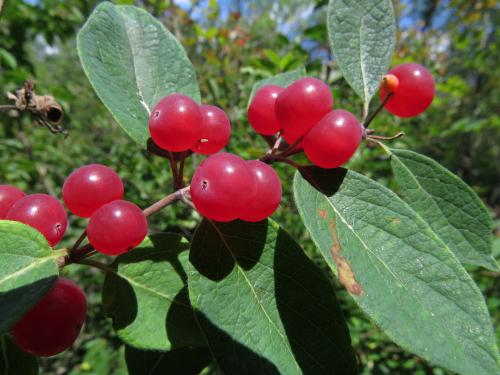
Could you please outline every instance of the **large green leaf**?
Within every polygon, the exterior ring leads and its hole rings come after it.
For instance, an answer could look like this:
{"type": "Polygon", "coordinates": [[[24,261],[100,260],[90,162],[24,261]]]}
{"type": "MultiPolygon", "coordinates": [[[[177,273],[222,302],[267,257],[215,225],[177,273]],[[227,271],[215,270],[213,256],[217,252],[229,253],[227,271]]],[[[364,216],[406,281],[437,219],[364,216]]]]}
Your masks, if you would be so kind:
{"type": "Polygon", "coordinates": [[[330,0],[327,16],[328,33],[331,47],[338,65],[346,80],[367,105],[378,88],[382,77],[388,70],[395,45],[396,24],[391,0],[330,0]]]}
{"type": "Polygon", "coordinates": [[[149,136],[148,127],[149,114],[156,103],[164,96],[176,92],[188,95],[199,101],[200,95],[194,69],[183,48],[177,40],[159,21],[143,10],[132,6],[116,6],[109,2],[103,2],[94,11],[78,34],[77,41],[78,52],[84,71],[99,97],[125,132],[144,147],[149,136]]]}
{"type": "Polygon", "coordinates": [[[182,348],[166,352],[158,351],[149,351],[139,350],[127,345],[125,353],[129,375],[164,375],[168,374],[183,375],[198,375],[203,369],[209,365],[212,360],[211,354],[208,348],[204,347],[194,348],[182,348]]]}
{"type": "Polygon", "coordinates": [[[37,375],[39,372],[37,359],[33,356],[18,349],[8,336],[0,336],[0,374],[5,375],[37,375]]]}
{"type": "Polygon", "coordinates": [[[204,342],[195,321],[187,293],[185,267],[188,256],[187,251],[188,243],[178,235],[163,233],[151,236],[139,247],[130,252],[116,258],[114,265],[117,273],[107,272],[103,287],[102,300],[106,313],[113,318],[114,327],[119,337],[128,344],[140,349],[167,350],[189,346],[193,346],[204,342]]]}
{"type": "Polygon", "coordinates": [[[0,333],[6,332],[13,325],[35,304],[51,289],[58,276],[58,267],[55,259],[62,254],[52,250],[43,235],[34,229],[21,223],[10,221],[0,221],[0,333]]]}
{"type": "Polygon", "coordinates": [[[251,93],[249,98],[247,107],[249,106],[258,89],[266,85],[276,85],[286,87],[297,80],[306,76],[306,71],[304,65],[299,68],[288,72],[283,73],[258,81],[253,85],[251,93]]]}
{"type": "Polygon", "coordinates": [[[190,256],[191,266],[188,271],[189,294],[200,326],[204,332],[215,359],[223,372],[229,374],[352,374],[356,373],[356,361],[350,343],[349,333],[332,286],[319,269],[310,261],[296,242],[271,219],[254,224],[240,221],[228,223],[215,223],[205,220],[199,226],[192,241],[190,256]]]}
{"type": "Polygon", "coordinates": [[[299,212],[311,235],[327,262],[363,310],[399,345],[437,364],[462,374],[498,374],[498,353],[490,318],[483,298],[478,288],[454,255],[423,220],[393,192],[372,180],[354,172],[342,169],[328,170],[311,167],[302,171],[307,180],[297,172],[294,182],[294,194],[299,212]]]}
{"type": "Polygon", "coordinates": [[[391,165],[403,198],[430,226],[433,230],[464,264],[483,266],[492,270],[498,271],[499,267],[492,255],[492,230],[493,224],[488,211],[479,198],[471,188],[455,175],[435,161],[425,156],[411,151],[385,148],[391,156],[391,165]]]}

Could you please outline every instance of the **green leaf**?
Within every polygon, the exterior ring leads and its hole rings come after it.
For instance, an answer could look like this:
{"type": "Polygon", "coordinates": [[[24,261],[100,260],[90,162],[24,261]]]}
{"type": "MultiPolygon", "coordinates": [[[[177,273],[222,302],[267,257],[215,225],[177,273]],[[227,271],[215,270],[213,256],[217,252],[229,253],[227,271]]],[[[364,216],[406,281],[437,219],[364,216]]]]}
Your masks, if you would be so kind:
{"type": "Polygon", "coordinates": [[[186,348],[178,349],[166,352],[156,351],[148,351],[140,350],[127,346],[125,352],[126,359],[128,370],[130,375],[163,375],[167,374],[184,375],[198,375],[203,369],[209,365],[212,360],[211,354],[207,347],[193,348],[186,348]]]}
{"type": "Polygon", "coordinates": [[[163,350],[188,346],[194,346],[203,341],[195,321],[187,293],[185,267],[188,257],[187,251],[188,243],[179,235],[163,233],[154,235],[144,241],[142,245],[129,253],[117,257],[114,263],[116,273],[107,272],[103,288],[102,299],[104,308],[107,314],[113,318],[114,327],[119,337],[128,344],[140,349],[163,350]]]}
{"type": "Polygon", "coordinates": [[[393,192],[372,180],[354,172],[343,169],[327,170],[308,166],[302,172],[306,179],[297,173],[294,180],[294,193],[299,212],[315,243],[334,272],[362,309],[399,345],[436,364],[462,374],[498,374],[498,351],[490,319],[483,297],[476,285],[450,250],[415,212],[393,192]]]}
{"type": "Polygon", "coordinates": [[[336,61],[346,80],[367,106],[379,86],[383,75],[387,73],[395,45],[396,24],[391,0],[330,0],[327,16],[327,22],[330,45],[334,54],[336,61]]]}
{"type": "Polygon", "coordinates": [[[58,276],[58,269],[56,258],[61,254],[52,250],[43,235],[34,229],[21,223],[10,221],[0,221],[0,333],[6,332],[34,305],[51,289],[58,276]]]}
{"type": "Polygon", "coordinates": [[[384,147],[391,156],[391,165],[403,198],[429,225],[432,229],[454,253],[463,264],[482,266],[495,271],[500,271],[498,265],[492,255],[492,230],[493,224],[487,209],[472,189],[459,178],[435,161],[425,156],[411,151],[394,149],[388,149],[384,147]]]}
{"type": "Polygon", "coordinates": [[[251,102],[251,101],[255,95],[256,91],[260,88],[265,85],[278,85],[284,87],[286,87],[295,81],[306,76],[306,71],[304,66],[299,67],[301,68],[273,76],[256,82],[253,86],[249,99],[247,109],[251,102]]]}
{"type": "Polygon", "coordinates": [[[270,220],[253,223],[238,221],[227,223],[215,223],[205,220],[199,226],[192,241],[190,253],[191,266],[188,271],[189,294],[199,323],[207,338],[208,343],[216,361],[224,373],[233,374],[336,374],[356,374],[356,360],[352,349],[348,330],[331,284],[318,268],[310,261],[296,242],[274,222],[270,220]]]}
{"type": "Polygon", "coordinates": [[[176,92],[188,95],[199,101],[200,97],[195,71],[182,46],[177,40],[159,21],[143,10],[132,6],[116,6],[109,2],[103,2],[94,11],[78,34],[77,39],[78,51],[83,68],[96,93],[126,133],[143,147],[149,137],[148,125],[149,115],[155,104],[164,96],[176,92]]]}
{"type": "Polygon", "coordinates": [[[10,338],[6,336],[0,336],[0,374],[5,375],[37,375],[39,372],[38,365],[36,357],[24,352],[17,348],[10,338]]]}

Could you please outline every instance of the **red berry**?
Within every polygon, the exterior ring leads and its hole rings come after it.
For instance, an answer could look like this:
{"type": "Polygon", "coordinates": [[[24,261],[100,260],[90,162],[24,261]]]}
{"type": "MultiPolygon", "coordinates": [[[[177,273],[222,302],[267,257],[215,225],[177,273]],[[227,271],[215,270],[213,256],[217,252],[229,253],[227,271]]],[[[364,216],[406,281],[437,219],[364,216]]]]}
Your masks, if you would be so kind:
{"type": "MultiPolygon", "coordinates": [[[[399,83],[386,104],[385,107],[389,112],[399,117],[412,117],[421,113],[427,109],[433,100],[435,92],[435,86],[433,78],[430,72],[421,65],[413,63],[407,63],[396,66],[387,73],[393,75],[398,79],[399,83]]],[[[390,92],[383,83],[380,90],[381,100],[383,101],[390,92]]]]}
{"type": "Polygon", "coordinates": [[[114,200],[118,200],[123,198],[124,190],[123,184],[118,174],[110,168],[106,166],[98,164],[91,164],[79,168],[72,172],[66,179],[63,186],[62,193],[63,200],[70,211],[74,214],[80,217],[89,217],[100,207],[105,204],[114,200]]]}
{"type": "Polygon", "coordinates": [[[85,321],[87,312],[87,305],[86,298],[81,288],[69,279],[59,278],[52,289],[16,324],[12,330],[13,339],[17,346],[24,351],[37,356],[53,356],[69,348],[74,342],[78,336],[85,321]]]}
{"type": "Polygon", "coordinates": [[[325,83],[317,79],[311,77],[307,77],[298,80],[286,88],[277,98],[275,108],[276,112],[276,116],[284,132],[298,136],[305,134],[325,115],[332,110],[333,102],[333,98],[329,88],[325,83]]]}
{"type": "Polygon", "coordinates": [[[235,220],[244,212],[256,194],[257,188],[256,182],[251,170],[243,159],[235,155],[227,153],[221,153],[209,157],[202,162],[196,170],[192,179],[190,190],[193,203],[200,214],[209,219],[224,222],[235,220]]]}
{"type": "Polygon", "coordinates": [[[49,195],[43,194],[32,194],[22,198],[12,205],[7,214],[5,219],[21,222],[31,226],[43,234],[52,247],[59,243],[64,235],[67,227],[67,214],[62,204],[55,198],[49,195]]]}
{"type": "MultiPolygon", "coordinates": [[[[300,137],[304,136],[304,134],[289,132],[291,131],[283,131],[282,136],[285,140],[288,145],[290,146],[294,144],[300,137]]],[[[302,141],[293,148],[295,149],[302,149],[303,147],[303,141],[302,141]]]]}
{"type": "Polygon", "coordinates": [[[225,112],[221,109],[215,106],[209,105],[203,105],[199,107],[202,117],[202,129],[195,144],[191,149],[193,151],[205,155],[209,155],[218,152],[228,143],[231,130],[230,122],[225,112]]]}
{"type": "Polygon", "coordinates": [[[187,96],[179,94],[172,94],[161,99],[152,111],[149,122],[149,128],[151,136],[156,145],[163,149],[176,152],[190,149],[196,142],[199,138],[202,131],[202,116],[198,105],[194,100],[187,96]]]}
{"type": "Polygon", "coordinates": [[[122,200],[116,200],[104,205],[94,212],[89,221],[87,229],[88,238],[91,245],[99,252],[109,255],[118,255],[127,252],[140,244],[146,236],[148,231],[148,224],[145,216],[140,208],[134,204],[130,202],[122,200]]]}
{"type": "Polygon", "coordinates": [[[249,122],[255,131],[260,134],[267,135],[272,135],[278,132],[281,128],[280,124],[276,118],[275,107],[276,100],[279,94],[283,92],[284,88],[277,85],[265,85],[257,90],[251,102],[247,112],[249,122]]]}
{"type": "Polygon", "coordinates": [[[9,185],[0,185],[0,220],[5,219],[8,211],[13,204],[17,201],[25,196],[25,193],[21,190],[13,186],[9,185]]]}
{"type": "Polygon", "coordinates": [[[281,200],[282,194],[280,179],[274,169],[267,164],[257,160],[246,161],[247,165],[251,170],[256,180],[257,186],[257,190],[256,195],[240,218],[241,219],[246,221],[255,222],[263,220],[270,216],[277,208],[281,200]]]}
{"type": "Polygon", "coordinates": [[[304,139],[304,151],[309,160],[316,165],[323,168],[336,168],[346,163],[353,155],[362,139],[363,130],[362,126],[355,116],[349,112],[342,110],[333,110],[312,128],[304,139]]]}

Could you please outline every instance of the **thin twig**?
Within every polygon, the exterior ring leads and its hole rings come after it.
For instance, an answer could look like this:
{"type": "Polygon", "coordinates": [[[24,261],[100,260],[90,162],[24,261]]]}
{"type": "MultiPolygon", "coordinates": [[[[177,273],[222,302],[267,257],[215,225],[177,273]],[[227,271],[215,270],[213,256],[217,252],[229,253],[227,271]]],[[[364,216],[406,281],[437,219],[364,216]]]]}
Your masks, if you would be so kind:
{"type": "Polygon", "coordinates": [[[392,92],[388,94],[373,113],[366,119],[363,125],[365,129],[369,127],[370,124],[373,120],[383,108],[384,106],[392,96],[393,94],[392,92]]]}
{"type": "Polygon", "coordinates": [[[189,189],[189,187],[185,187],[187,188],[180,189],[174,192],[163,198],[159,201],[153,204],[147,208],[143,210],[144,215],[147,217],[159,211],[165,207],[178,200],[182,200],[183,198],[183,191],[187,189],[189,189]]]}
{"type": "Polygon", "coordinates": [[[366,138],[366,139],[371,140],[393,140],[404,136],[406,134],[403,132],[398,132],[398,133],[392,136],[386,136],[368,135],[366,138]]]}

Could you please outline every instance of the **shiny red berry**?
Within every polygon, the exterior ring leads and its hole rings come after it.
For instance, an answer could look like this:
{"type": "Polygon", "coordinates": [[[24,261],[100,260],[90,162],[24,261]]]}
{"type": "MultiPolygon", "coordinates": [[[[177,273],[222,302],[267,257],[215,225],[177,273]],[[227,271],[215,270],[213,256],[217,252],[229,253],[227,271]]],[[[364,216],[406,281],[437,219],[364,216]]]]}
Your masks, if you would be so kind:
{"type": "Polygon", "coordinates": [[[22,198],[12,205],[7,214],[5,219],[21,222],[30,226],[36,229],[43,234],[52,247],[59,243],[64,235],[67,227],[67,214],[62,204],[55,198],[49,195],[43,194],[32,194],[22,198]]]}
{"type": "Polygon", "coordinates": [[[217,153],[228,143],[231,131],[231,127],[229,119],[224,111],[216,106],[208,105],[199,106],[202,117],[202,129],[199,138],[195,144],[191,149],[194,152],[206,155],[217,153]]]}
{"type": "Polygon", "coordinates": [[[16,324],[12,330],[13,339],[17,346],[24,351],[37,356],[53,356],[69,348],[74,342],[78,336],[85,321],[87,313],[87,304],[85,295],[81,288],[69,279],[59,278],[52,289],[16,324]]]}
{"type": "Polygon", "coordinates": [[[176,152],[190,149],[196,142],[202,132],[202,116],[198,105],[194,100],[187,96],[179,94],[172,94],[165,97],[156,105],[151,114],[149,122],[149,128],[151,136],[156,145],[163,149],[176,152]]]}
{"type": "Polygon", "coordinates": [[[312,128],[304,139],[304,151],[309,160],[314,164],[323,168],[336,168],[346,163],[353,155],[361,141],[362,137],[363,129],[361,124],[354,115],[347,111],[341,110],[333,110],[312,128]]]}
{"type": "Polygon", "coordinates": [[[5,219],[8,211],[13,204],[25,196],[25,193],[21,190],[13,186],[9,185],[0,185],[0,220],[5,219]]]}
{"type": "Polygon", "coordinates": [[[332,110],[333,104],[333,97],[327,84],[317,79],[311,77],[307,77],[298,80],[286,88],[277,98],[275,107],[276,115],[282,129],[291,135],[299,136],[305,134],[325,115],[332,110]]]}
{"type": "Polygon", "coordinates": [[[70,211],[74,214],[80,217],[89,217],[100,207],[105,204],[114,200],[118,200],[123,198],[124,190],[123,184],[118,174],[113,170],[106,166],[98,164],[91,164],[79,168],[72,172],[66,179],[63,186],[62,193],[63,200],[70,211]]]}
{"type": "Polygon", "coordinates": [[[257,184],[252,172],[243,159],[235,155],[227,153],[219,153],[211,156],[203,161],[196,170],[192,179],[190,190],[193,203],[200,214],[209,219],[224,222],[235,220],[241,216],[255,196],[257,189],[257,184]]]}
{"type": "Polygon", "coordinates": [[[387,86],[382,82],[380,90],[381,100],[383,101],[390,92],[393,93],[385,105],[386,110],[399,117],[413,117],[423,112],[429,107],[433,100],[435,93],[435,86],[433,78],[430,72],[421,65],[413,63],[407,63],[396,66],[387,73],[398,78],[398,86],[392,91],[388,90],[387,86]]]}
{"type": "Polygon", "coordinates": [[[122,200],[116,200],[104,205],[94,212],[89,221],[87,229],[88,238],[90,243],[98,252],[109,255],[118,255],[127,252],[140,244],[146,236],[148,231],[148,224],[145,216],[140,208],[134,204],[130,202],[122,200]]]}
{"type": "Polygon", "coordinates": [[[278,132],[281,128],[280,124],[276,118],[275,105],[278,95],[282,93],[284,89],[283,87],[276,85],[265,85],[258,89],[253,97],[247,112],[249,122],[255,131],[260,134],[267,135],[272,135],[278,132]]]}
{"type": "Polygon", "coordinates": [[[271,216],[278,207],[282,196],[282,191],[280,179],[274,169],[267,164],[257,160],[246,161],[247,166],[251,169],[257,184],[257,191],[255,196],[245,211],[240,217],[240,219],[251,222],[255,222],[263,220],[271,216]]]}

